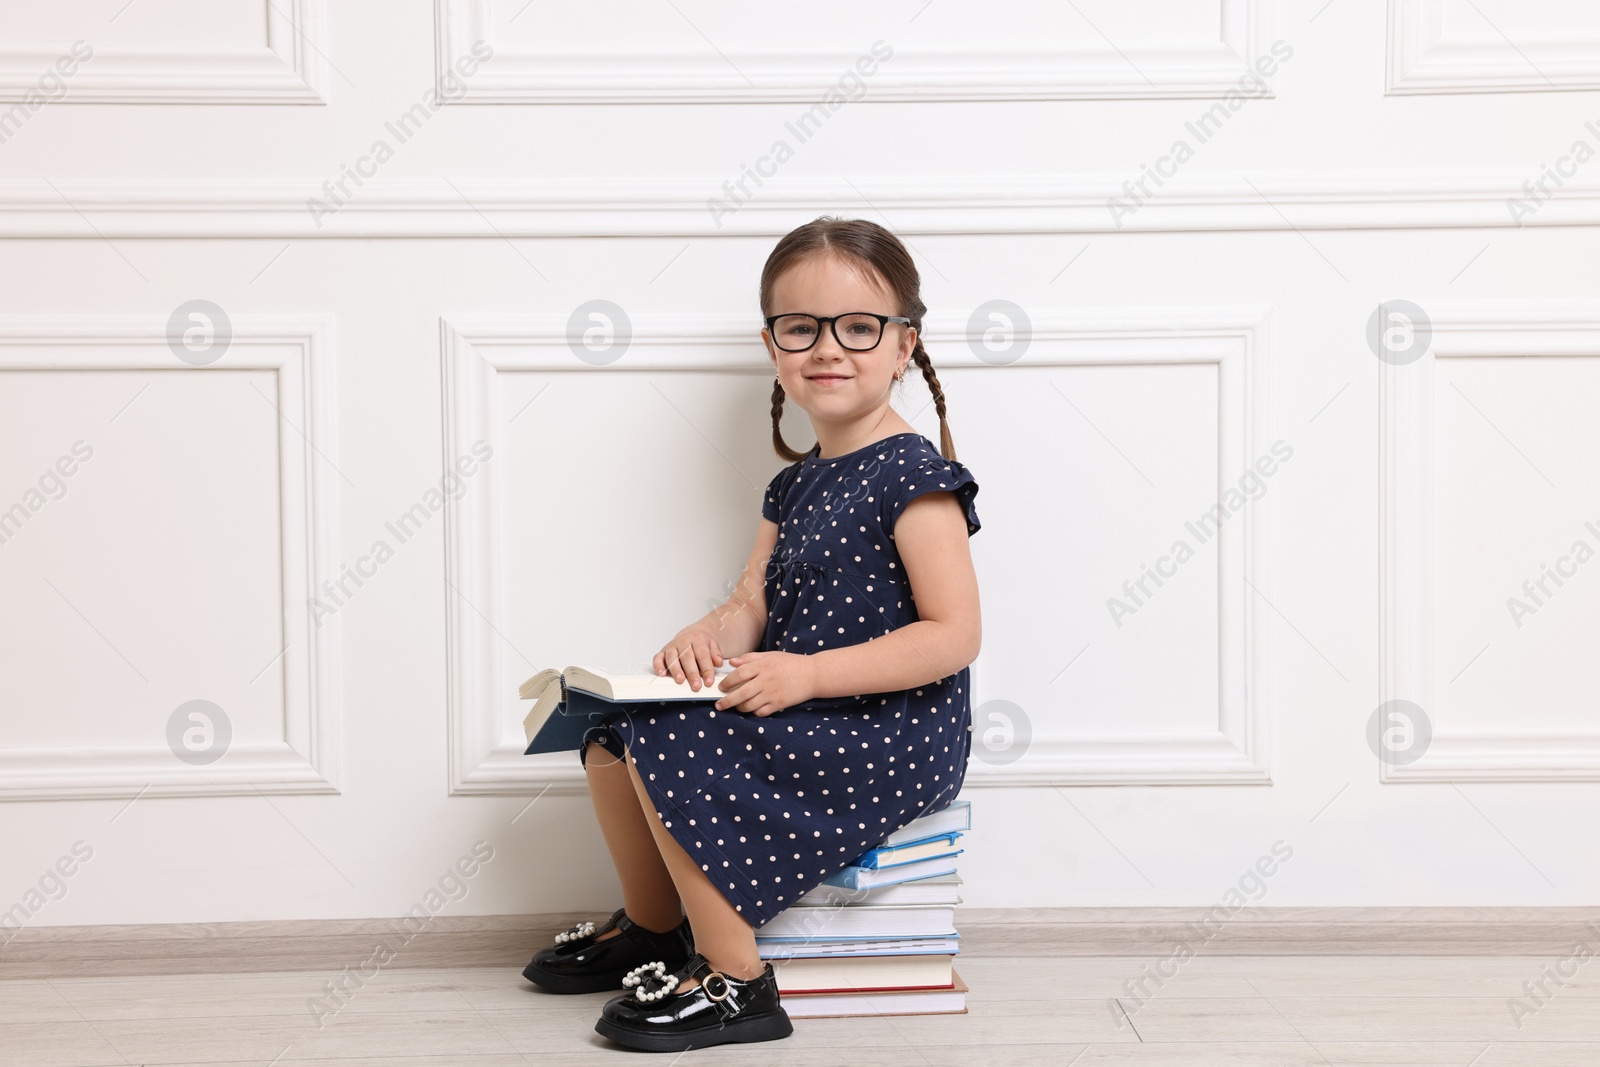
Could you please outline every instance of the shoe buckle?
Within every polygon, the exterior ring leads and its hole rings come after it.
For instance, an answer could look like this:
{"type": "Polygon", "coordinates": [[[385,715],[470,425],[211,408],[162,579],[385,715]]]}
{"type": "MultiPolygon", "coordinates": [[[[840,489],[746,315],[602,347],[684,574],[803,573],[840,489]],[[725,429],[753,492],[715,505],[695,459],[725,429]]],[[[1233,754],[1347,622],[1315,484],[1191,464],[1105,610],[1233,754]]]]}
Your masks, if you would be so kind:
{"type": "Polygon", "coordinates": [[[716,1002],[724,1001],[731,995],[732,989],[726,976],[721,971],[711,970],[701,980],[701,985],[709,999],[716,1002]],[[713,978],[717,980],[721,988],[720,996],[714,991],[711,982],[713,978]]]}

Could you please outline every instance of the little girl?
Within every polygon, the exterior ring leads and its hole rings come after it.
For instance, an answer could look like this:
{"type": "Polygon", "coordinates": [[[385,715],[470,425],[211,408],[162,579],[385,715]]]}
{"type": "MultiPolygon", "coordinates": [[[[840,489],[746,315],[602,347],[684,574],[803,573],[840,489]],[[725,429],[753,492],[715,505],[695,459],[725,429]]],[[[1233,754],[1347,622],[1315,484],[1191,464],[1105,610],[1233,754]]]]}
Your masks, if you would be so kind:
{"type": "Polygon", "coordinates": [[[754,931],[888,835],[957,797],[970,751],[970,668],[981,643],[978,589],[967,539],[979,529],[975,478],[955,457],[942,389],[919,337],[923,314],[918,272],[900,240],[873,222],[823,217],[786,234],[771,254],[761,276],[762,338],[775,370],[771,412],[775,451],[790,463],[767,485],[756,543],[733,597],[670,639],[653,658],[655,672],[718,695],[714,705],[614,715],[588,733],[580,750],[597,815],[622,884],[624,903],[603,926],[580,923],[535,956],[524,976],[552,992],[626,991],[605,1004],[595,1029],[620,1044],[659,1052],[780,1038],[793,1032],[771,968],[758,957],[754,931]],[[914,360],[931,392],[941,425],[938,450],[890,407],[890,393],[914,360]],[[806,411],[819,444],[804,454],[789,448],[779,428],[786,398],[806,411]]]}

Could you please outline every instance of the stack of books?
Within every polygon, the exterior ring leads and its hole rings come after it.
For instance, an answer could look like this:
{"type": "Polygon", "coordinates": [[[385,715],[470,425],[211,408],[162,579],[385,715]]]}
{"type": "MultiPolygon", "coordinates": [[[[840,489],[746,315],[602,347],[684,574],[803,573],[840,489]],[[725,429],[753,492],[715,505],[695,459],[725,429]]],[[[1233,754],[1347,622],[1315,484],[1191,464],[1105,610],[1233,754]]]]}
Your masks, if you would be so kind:
{"type": "Polygon", "coordinates": [[[964,1013],[967,987],[953,967],[960,946],[953,913],[961,901],[956,861],[962,832],[970,829],[970,801],[956,800],[938,811],[927,813],[898,830],[754,931],[760,958],[772,961],[783,1006],[791,1018],[964,1013]]]}

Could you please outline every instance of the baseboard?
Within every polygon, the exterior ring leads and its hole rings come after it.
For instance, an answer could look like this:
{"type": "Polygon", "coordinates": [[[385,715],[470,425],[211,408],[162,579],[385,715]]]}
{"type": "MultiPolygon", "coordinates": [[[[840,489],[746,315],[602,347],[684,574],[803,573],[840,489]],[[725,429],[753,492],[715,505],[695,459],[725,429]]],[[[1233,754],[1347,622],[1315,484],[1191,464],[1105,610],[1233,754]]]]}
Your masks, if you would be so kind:
{"type": "MultiPolygon", "coordinates": [[[[1228,916],[1219,908],[1038,908],[986,909],[961,907],[956,912],[963,954],[971,957],[1040,956],[1169,956],[1183,944],[1195,955],[1404,955],[1548,957],[1569,953],[1575,943],[1600,941],[1600,907],[1509,907],[1246,908],[1228,916]]],[[[0,977],[16,978],[284,971],[351,971],[368,974],[373,968],[523,967],[535,949],[551,944],[555,933],[575,921],[573,914],[377,919],[263,921],[183,924],[32,927],[16,931],[0,948],[0,977]]]]}
{"type": "Polygon", "coordinates": [[[1212,908],[1119,908],[957,909],[963,951],[985,956],[1169,956],[1181,943],[1198,955],[1334,955],[1544,956],[1569,954],[1576,940],[1600,946],[1600,907],[1310,907],[1244,908],[1230,915],[1220,905],[1212,908]]]}

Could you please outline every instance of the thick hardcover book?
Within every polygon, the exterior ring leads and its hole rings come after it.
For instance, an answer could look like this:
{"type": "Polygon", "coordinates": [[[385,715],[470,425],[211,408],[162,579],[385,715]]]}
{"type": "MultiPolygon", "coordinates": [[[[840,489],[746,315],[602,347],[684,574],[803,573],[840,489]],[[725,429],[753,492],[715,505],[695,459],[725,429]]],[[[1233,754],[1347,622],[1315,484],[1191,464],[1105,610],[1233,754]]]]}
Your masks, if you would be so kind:
{"type": "Polygon", "coordinates": [[[523,722],[527,746],[524,754],[578,750],[585,732],[615,710],[648,707],[679,707],[686,703],[713,704],[724,695],[715,685],[734,668],[726,666],[716,669],[716,680],[710,688],[703,686],[697,691],[666,676],[658,676],[651,672],[610,670],[597,667],[573,666],[561,671],[546,669],[523,683],[518,694],[536,703],[523,722]]]}
{"type": "Polygon", "coordinates": [[[853,864],[846,866],[826,877],[823,881],[827,884],[848,889],[864,889],[955,873],[956,867],[954,856],[945,856],[882,868],[871,868],[853,864]]]}
{"type": "Polygon", "coordinates": [[[859,856],[852,861],[853,865],[873,869],[884,869],[918,861],[957,855],[961,850],[957,844],[962,834],[958,832],[950,832],[909,844],[875,848],[859,856]]]}
{"type": "Polygon", "coordinates": [[[795,957],[831,957],[959,953],[959,932],[945,937],[923,938],[859,938],[820,940],[813,938],[755,938],[760,959],[779,959],[795,957]]]}
{"type": "Polygon", "coordinates": [[[968,986],[952,968],[952,983],[949,989],[890,989],[872,990],[850,989],[820,992],[794,991],[783,989],[780,978],[779,992],[786,1012],[791,1018],[827,1018],[902,1015],[951,1014],[967,1013],[965,996],[968,986]]]}
{"type": "Polygon", "coordinates": [[[971,829],[970,801],[958,798],[941,809],[919,817],[888,836],[878,847],[890,847],[921,842],[952,831],[959,832],[971,829]]]}
{"type": "Polygon", "coordinates": [[[954,936],[954,906],[930,905],[857,905],[836,908],[790,907],[755,930],[755,937],[779,940],[801,939],[842,940],[854,938],[875,939],[894,937],[935,937],[954,936]]]}
{"type": "Polygon", "coordinates": [[[958,891],[964,880],[956,873],[941,876],[927,877],[866,889],[849,889],[824,882],[800,897],[791,908],[821,907],[828,909],[860,905],[911,905],[942,904],[954,906],[965,902],[958,891]]]}
{"type": "Polygon", "coordinates": [[[787,997],[793,994],[885,991],[898,990],[947,990],[954,987],[953,954],[912,954],[869,956],[775,958],[771,960],[781,996],[787,997]]]}

